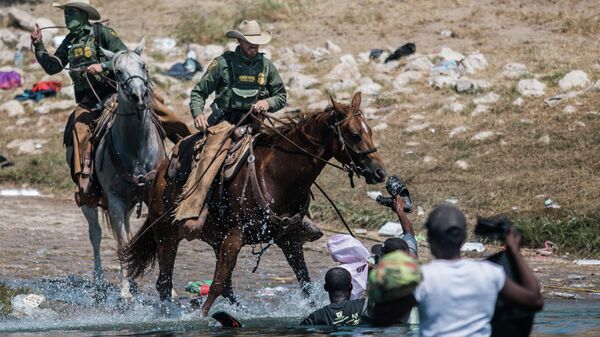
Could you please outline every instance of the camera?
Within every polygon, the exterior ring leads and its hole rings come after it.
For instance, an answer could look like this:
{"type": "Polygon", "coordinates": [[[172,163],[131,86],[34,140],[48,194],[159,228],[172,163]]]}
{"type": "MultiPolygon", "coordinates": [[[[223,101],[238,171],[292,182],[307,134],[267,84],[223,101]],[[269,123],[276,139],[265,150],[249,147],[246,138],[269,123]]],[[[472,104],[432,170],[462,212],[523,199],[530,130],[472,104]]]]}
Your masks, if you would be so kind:
{"type": "Polygon", "coordinates": [[[483,218],[478,216],[476,225],[474,231],[475,234],[494,240],[506,241],[505,240],[513,225],[506,215],[502,214],[489,218],[483,218]]]}
{"type": "Polygon", "coordinates": [[[413,203],[408,190],[406,187],[397,176],[390,176],[386,183],[386,188],[391,197],[378,196],[376,199],[377,202],[383,206],[392,207],[393,203],[393,199],[397,196],[403,197],[404,201],[404,212],[409,213],[413,210],[412,209],[413,203]]]}

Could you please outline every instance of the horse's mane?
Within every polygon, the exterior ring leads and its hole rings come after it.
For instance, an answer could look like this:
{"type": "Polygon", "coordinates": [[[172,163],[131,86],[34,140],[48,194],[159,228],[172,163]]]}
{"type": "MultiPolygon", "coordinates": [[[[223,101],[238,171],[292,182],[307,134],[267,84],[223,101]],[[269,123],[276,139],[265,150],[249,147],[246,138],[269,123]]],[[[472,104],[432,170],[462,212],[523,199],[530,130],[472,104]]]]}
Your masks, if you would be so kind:
{"type": "Polygon", "coordinates": [[[326,123],[328,118],[330,118],[335,109],[330,105],[322,111],[312,112],[302,112],[295,115],[283,118],[278,120],[279,123],[272,129],[270,128],[263,128],[261,134],[262,134],[260,139],[262,144],[272,145],[278,141],[281,137],[281,134],[288,136],[296,131],[300,131],[302,135],[307,136],[304,131],[305,127],[314,123],[326,123]]]}

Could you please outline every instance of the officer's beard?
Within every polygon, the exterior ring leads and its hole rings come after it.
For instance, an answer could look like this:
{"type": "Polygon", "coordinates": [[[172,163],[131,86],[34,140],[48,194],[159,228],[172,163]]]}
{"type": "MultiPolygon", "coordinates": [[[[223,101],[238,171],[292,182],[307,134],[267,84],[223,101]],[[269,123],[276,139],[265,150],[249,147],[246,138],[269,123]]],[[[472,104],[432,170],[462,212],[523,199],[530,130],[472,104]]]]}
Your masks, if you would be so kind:
{"type": "Polygon", "coordinates": [[[78,34],[82,32],[88,21],[88,16],[86,12],[80,11],[82,12],[65,14],[65,21],[67,28],[70,32],[74,34],[78,34]]]}

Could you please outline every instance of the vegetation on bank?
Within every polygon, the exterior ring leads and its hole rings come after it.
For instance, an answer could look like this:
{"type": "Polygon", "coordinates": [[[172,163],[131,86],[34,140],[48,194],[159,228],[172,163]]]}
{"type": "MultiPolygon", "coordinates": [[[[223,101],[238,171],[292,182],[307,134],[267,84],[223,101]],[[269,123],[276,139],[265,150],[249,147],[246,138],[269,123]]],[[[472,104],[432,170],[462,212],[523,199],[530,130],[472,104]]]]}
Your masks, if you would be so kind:
{"type": "Polygon", "coordinates": [[[25,288],[11,288],[2,282],[0,282],[0,317],[6,316],[10,314],[12,310],[11,300],[14,296],[27,293],[29,291],[25,288]]]}

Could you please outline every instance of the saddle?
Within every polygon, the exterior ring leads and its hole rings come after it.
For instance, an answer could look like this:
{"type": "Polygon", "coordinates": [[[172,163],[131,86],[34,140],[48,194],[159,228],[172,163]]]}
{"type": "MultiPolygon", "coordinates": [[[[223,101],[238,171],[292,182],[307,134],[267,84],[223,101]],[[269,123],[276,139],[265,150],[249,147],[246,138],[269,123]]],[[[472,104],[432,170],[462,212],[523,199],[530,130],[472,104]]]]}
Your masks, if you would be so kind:
{"type": "Polygon", "coordinates": [[[186,182],[176,213],[176,220],[181,220],[198,217],[210,199],[213,190],[212,186],[217,180],[222,183],[232,180],[237,174],[243,165],[250,152],[250,148],[254,145],[256,137],[249,126],[242,126],[232,131],[233,126],[227,123],[222,123],[210,128],[207,134],[200,132],[187,137],[178,143],[173,149],[167,173],[168,179],[173,179],[178,183],[186,182]]]}

